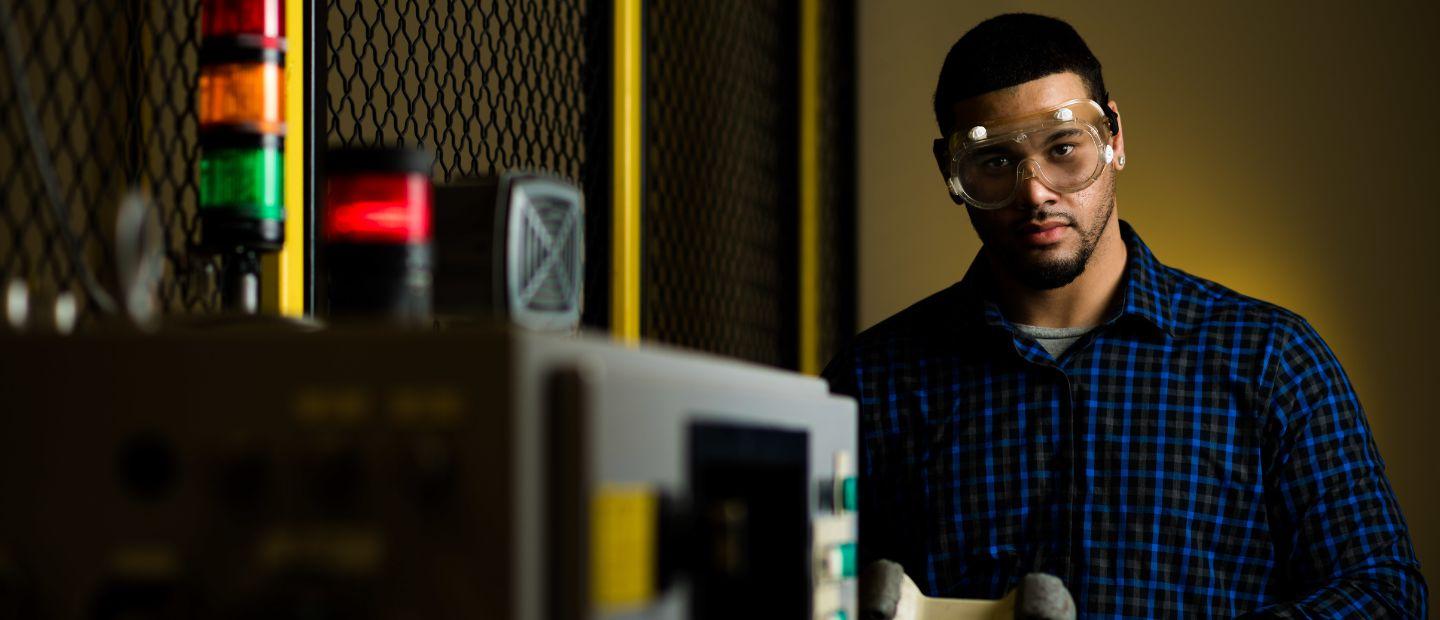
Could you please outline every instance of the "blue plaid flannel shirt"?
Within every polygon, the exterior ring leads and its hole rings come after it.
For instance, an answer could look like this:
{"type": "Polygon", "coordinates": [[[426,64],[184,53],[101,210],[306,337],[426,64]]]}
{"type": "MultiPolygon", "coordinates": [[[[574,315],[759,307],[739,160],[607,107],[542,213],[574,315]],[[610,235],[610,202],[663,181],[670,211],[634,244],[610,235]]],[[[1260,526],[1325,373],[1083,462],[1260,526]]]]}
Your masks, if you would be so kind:
{"type": "Polygon", "coordinates": [[[961,281],[860,334],[825,369],[834,390],[857,398],[860,412],[860,561],[898,560],[927,596],[999,599],[1030,571],[1061,576],[1084,616],[1131,617],[1337,617],[1425,617],[1428,594],[1406,527],[1359,402],[1336,357],[1311,326],[1296,314],[1161,264],[1125,222],[1120,227],[1129,253],[1119,311],[1056,359],[1010,324],[985,292],[992,286],[979,258],[961,281]]]}

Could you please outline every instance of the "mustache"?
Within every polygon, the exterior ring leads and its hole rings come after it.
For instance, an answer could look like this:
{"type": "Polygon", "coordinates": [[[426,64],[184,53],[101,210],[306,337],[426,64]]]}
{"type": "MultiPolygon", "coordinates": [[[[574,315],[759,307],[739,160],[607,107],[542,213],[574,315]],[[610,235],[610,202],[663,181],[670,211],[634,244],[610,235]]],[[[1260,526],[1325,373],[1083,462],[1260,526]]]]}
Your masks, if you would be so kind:
{"type": "Polygon", "coordinates": [[[1036,225],[1040,225],[1053,222],[1061,222],[1072,227],[1076,225],[1076,220],[1071,214],[1054,211],[1046,211],[1043,210],[1032,213],[1031,217],[1018,223],[1014,226],[1013,230],[1021,233],[1026,226],[1036,225]]]}

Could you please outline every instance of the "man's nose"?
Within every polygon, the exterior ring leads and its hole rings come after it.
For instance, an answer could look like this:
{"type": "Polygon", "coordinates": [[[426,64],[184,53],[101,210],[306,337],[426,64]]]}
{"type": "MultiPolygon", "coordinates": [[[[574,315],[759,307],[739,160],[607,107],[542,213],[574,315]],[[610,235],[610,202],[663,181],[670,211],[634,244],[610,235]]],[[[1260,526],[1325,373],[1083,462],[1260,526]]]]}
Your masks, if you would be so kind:
{"type": "Polygon", "coordinates": [[[1036,162],[1027,159],[1021,163],[1017,171],[1017,180],[1016,195],[1011,207],[1023,210],[1031,210],[1058,202],[1059,194],[1040,181],[1040,170],[1036,162]]]}

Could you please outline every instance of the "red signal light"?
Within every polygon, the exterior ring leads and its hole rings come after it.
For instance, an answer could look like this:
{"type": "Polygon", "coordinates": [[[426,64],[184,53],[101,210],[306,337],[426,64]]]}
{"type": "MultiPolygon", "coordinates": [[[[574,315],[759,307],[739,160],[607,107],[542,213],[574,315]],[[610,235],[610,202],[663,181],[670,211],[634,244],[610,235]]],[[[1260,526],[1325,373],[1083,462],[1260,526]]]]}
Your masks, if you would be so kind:
{"type": "Polygon", "coordinates": [[[397,244],[429,243],[431,239],[431,185],[427,176],[421,174],[368,172],[355,174],[334,175],[329,179],[326,194],[327,206],[322,229],[325,241],[397,244]]]}
{"type": "Polygon", "coordinates": [[[326,298],[319,301],[322,314],[333,317],[387,317],[405,324],[425,324],[429,319],[432,296],[431,286],[432,190],[429,173],[434,159],[429,151],[396,147],[353,147],[329,149],[324,155],[326,174],[324,206],[320,220],[326,298]]]}
{"type": "Polygon", "coordinates": [[[265,47],[276,48],[284,46],[285,29],[284,18],[284,0],[204,0],[202,8],[202,33],[205,38],[226,37],[253,37],[260,40],[265,47]]]}

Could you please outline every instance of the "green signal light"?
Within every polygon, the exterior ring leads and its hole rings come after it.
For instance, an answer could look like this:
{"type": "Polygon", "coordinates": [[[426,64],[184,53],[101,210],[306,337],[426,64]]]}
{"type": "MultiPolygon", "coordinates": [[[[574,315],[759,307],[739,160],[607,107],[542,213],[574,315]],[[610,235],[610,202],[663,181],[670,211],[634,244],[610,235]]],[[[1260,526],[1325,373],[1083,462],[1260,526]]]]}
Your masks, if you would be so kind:
{"type": "Polygon", "coordinates": [[[203,212],[224,210],[238,216],[262,220],[284,220],[283,183],[283,156],[279,146],[268,146],[204,149],[200,164],[199,205],[203,212]]]}

